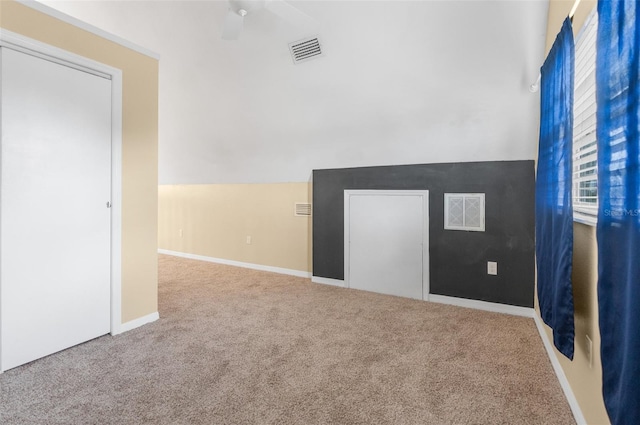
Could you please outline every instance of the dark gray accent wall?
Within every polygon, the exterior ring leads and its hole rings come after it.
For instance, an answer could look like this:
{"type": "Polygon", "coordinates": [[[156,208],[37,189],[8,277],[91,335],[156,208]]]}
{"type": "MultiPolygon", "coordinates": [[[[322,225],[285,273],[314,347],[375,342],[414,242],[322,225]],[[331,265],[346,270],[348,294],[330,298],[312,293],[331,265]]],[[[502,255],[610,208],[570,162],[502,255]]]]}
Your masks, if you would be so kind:
{"type": "Polygon", "coordinates": [[[528,307],[533,307],[534,284],[534,161],[497,161],[489,162],[409,165],[317,170],[313,170],[313,276],[344,280],[344,189],[429,190],[429,215],[430,293],[528,307]],[[485,193],[485,232],[444,230],[444,192],[461,193],[485,193]],[[487,275],[487,261],[498,261],[498,276],[487,275]]]}

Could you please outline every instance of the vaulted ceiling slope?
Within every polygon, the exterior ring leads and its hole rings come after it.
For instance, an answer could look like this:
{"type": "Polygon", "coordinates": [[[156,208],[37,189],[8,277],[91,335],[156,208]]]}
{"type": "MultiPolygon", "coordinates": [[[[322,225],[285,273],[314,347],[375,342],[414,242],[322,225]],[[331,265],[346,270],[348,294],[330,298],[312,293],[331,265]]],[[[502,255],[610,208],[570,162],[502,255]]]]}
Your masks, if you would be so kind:
{"type": "Polygon", "coordinates": [[[222,28],[228,5],[227,1],[46,1],[42,3],[160,53],[160,183],[168,184],[309,181],[311,169],[394,164],[529,159],[536,158],[539,97],[527,89],[536,79],[543,59],[548,0],[337,1],[293,1],[289,2],[318,21],[318,28],[300,28],[266,11],[247,14],[240,38],[234,41],[221,40],[222,28]],[[325,56],[294,65],[287,44],[313,34],[320,37],[325,56]]]}

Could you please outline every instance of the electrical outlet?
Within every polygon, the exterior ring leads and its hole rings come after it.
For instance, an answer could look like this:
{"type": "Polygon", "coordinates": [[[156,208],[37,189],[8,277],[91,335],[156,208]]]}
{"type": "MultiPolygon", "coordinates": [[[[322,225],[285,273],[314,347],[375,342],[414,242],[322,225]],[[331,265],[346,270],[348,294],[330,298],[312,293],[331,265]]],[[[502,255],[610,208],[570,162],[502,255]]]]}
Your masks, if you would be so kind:
{"type": "Polygon", "coordinates": [[[588,335],[585,335],[586,342],[587,356],[588,360],[589,368],[592,368],[593,364],[593,346],[592,341],[588,335]]]}
{"type": "Polygon", "coordinates": [[[251,244],[251,236],[246,236],[246,244],[251,244]]]}
{"type": "Polygon", "coordinates": [[[487,264],[487,273],[490,275],[496,275],[498,274],[497,267],[497,262],[488,261],[487,264]]]}
{"type": "Polygon", "coordinates": [[[183,229],[179,229],[179,237],[182,238],[183,236],[183,229]]]}

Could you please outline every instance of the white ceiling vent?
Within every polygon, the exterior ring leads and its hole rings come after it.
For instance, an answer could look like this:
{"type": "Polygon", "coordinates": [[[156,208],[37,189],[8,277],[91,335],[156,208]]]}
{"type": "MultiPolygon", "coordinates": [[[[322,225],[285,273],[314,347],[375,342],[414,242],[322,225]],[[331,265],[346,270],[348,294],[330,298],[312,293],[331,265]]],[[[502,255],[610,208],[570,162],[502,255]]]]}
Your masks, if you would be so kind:
{"type": "Polygon", "coordinates": [[[312,208],[310,203],[295,203],[294,214],[296,216],[311,216],[312,208]]]}
{"type": "Polygon", "coordinates": [[[289,44],[290,51],[292,55],[293,61],[295,64],[303,62],[315,58],[322,56],[323,54],[320,42],[317,37],[313,37],[294,42],[289,44]]]}

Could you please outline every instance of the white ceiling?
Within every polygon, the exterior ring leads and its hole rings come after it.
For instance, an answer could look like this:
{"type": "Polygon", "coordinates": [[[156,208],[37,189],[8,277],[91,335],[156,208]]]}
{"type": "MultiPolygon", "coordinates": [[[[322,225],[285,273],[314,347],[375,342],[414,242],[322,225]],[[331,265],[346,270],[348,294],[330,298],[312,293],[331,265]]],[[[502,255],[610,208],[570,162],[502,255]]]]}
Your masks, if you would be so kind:
{"type": "Polygon", "coordinates": [[[309,181],[311,169],[375,165],[490,160],[534,159],[536,155],[538,119],[538,94],[529,94],[528,87],[536,78],[543,59],[548,1],[486,0],[458,1],[361,1],[294,1],[290,2],[319,21],[319,31],[302,30],[265,11],[246,16],[245,30],[238,41],[223,41],[220,36],[227,5],[225,1],[42,1],[48,5],[161,54],[160,65],[160,183],[233,183],[309,181]],[[308,35],[320,35],[326,56],[294,66],[287,44],[308,35]]]}

